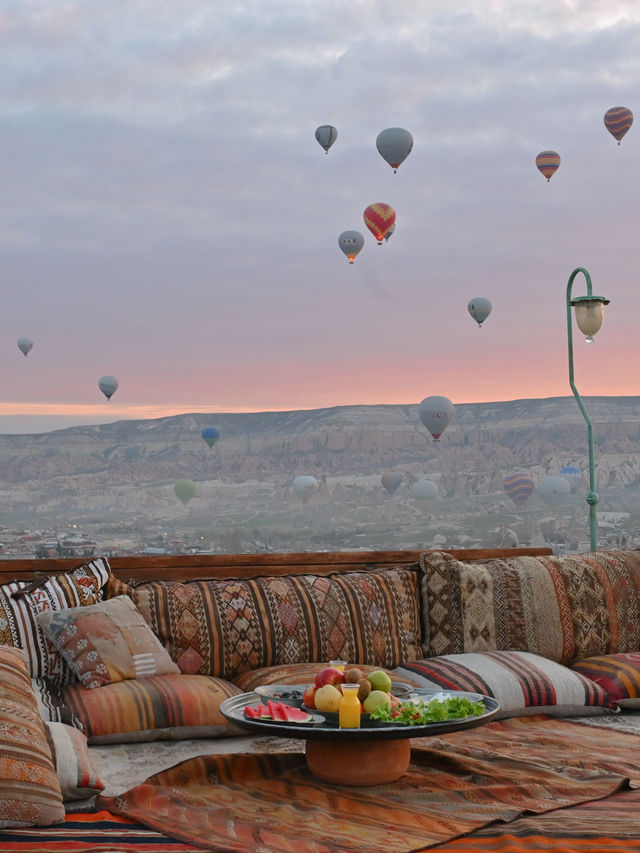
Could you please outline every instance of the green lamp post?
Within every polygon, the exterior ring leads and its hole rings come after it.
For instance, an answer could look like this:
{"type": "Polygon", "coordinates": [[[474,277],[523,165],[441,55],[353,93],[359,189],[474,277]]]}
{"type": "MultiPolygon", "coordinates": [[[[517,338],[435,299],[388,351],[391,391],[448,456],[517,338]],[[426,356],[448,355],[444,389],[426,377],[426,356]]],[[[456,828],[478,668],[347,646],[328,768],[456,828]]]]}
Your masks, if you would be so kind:
{"type": "Polygon", "coordinates": [[[596,509],[599,499],[595,489],[594,455],[592,422],[576,387],[574,379],[572,323],[571,308],[575,307],[575,317],[577,326],[586,336],[586,341],[590,343],[594,341],[594,336],[600,329],[604,316],[604,307],[610,300],[604,297],[592,295],[592,284],[590,274],[586,269],[580,267],[573,270],[568,281],[566,295],[568,347],[569,375],[570,386],[586,422],[588,431],[589,481],[589,491],[586,498],[589,508],[590,542],[591,551],[597,551],[597,516],[596,509]],[[580,272],[584,275],[587,283],[587,295],[571,299],[573,281],[580,272]]]}

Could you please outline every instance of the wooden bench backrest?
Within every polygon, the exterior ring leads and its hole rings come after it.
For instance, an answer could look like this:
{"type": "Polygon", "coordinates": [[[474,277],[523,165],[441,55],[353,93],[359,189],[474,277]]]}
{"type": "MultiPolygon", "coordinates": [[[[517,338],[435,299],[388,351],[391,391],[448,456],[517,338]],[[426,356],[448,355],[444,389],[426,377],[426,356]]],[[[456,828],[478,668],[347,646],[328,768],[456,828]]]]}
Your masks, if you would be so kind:
{"type": "MultiPolygon", "coordinates": [[[[417,562],[422,551],[355,551],[351,552],[325,552],[195,555],[146,555],[110,557],[109,562],[114,574],[123,580],[141,581],[155,579],[187,580],[211,578],[249,578],[259,576],[309,573],[314,574],[373,569],[386,566],[402,566],[417,562]]],[[[46,558],[22,560],[0,560],[0,584],[15,580],[27,580],[43,574],[49,575],[75,568],[84,561],[78,558],[46,558]]],[[[530,548],[445,550],[459,559],[468,560],[479,560],[491,557],[512,557],[522,555],[551,555],[553,549],[545,547],[530,548]]]]}

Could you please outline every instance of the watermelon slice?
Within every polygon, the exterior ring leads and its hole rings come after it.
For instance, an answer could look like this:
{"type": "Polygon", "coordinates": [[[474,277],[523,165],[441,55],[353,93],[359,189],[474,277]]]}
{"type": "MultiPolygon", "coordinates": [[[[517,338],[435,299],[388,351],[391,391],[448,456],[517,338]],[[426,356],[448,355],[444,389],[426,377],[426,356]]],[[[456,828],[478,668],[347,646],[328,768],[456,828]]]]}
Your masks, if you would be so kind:
{"type": "Polygon", "coordinates": [[[269,699],[267,705],[272,719],[285,722],[287,721],[287,717],[284,709],[288,706],[281,702],[275,702],[269,699]]]}
{"type": "Polygon", "coordinates": [[[246,705],[244,709],[244,715],[249,718],[257,718],[258,716],[257,712],[257,708],[254,708],[248,705],[246,705]]]}
{"type": "Polygon", "coordinates": [[[286,716],[286,721],[294,723],[309,723],[313,721],[313,716],[300,709],[288,705],[284,705],[284,712],[286,716]]]}

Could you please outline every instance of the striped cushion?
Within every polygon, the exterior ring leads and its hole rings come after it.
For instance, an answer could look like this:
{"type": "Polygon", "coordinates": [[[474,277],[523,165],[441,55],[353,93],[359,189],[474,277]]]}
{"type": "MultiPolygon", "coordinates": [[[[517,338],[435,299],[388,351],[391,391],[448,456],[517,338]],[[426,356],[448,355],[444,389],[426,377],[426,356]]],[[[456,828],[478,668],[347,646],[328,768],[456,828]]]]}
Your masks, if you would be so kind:
{"type": "Polygon", "coordinates": [[[76,728],[60,723],[46,723],[45,727],[48,741],[61,787],[64,802],[75,801],[86,798],[104,789],[104,784],[97,774],[90,755],[85,735],[76,728]]]}
{"type": "Polygon", "coordinates": [[[564,664],[596,655],[640,650],[640,551],[616,551],[562,556],[516,557],[502,560],[494,559],[479,563],[463,562],[441,552],[421,554],[423,581],[422,592],[430,634],[425,650],[426,655],[442,655],[499,650],[529,651],[564,664]]]}
{"type": "Polygon", "coordinates": [[[47,636],[62,655],[81,683],[87,688],[97,688],[126,679],[180,672],[129,597],[119,596],[88,607],[70,608],[60,611],[48,611],[37,616],[38,621],[47,636]]]}
{"type": "MultiPolygon", "coordinates": [[[[304,685],[313,683],[319,670],[329,664],[323,663],[303,664],[282,665],[244,672],[234,679],[234,683],[244,692],[250,692],[260,685],[304,685]]],[[[365,676],[379,668],[369,665],[358,665],[365,676]]],[[[390,672],[391,676],[395,680],[414,684],[415,682],[411,679],[396,677],[395,672],[390,672]]]]}
{"type": "Polygon", "coordinates": [[[248,579],[194,581],[182,583],[163,581],[144,583],[134,589],[134,601],[148,623],[183,672],[213,675],[232,680],[242,672],[275,665],[326,661],[337,659],[389,669],[403,662],[421,657],[422,640],[418,565],[413,568],[401,568],[334,574],[328,576],[294,575],[248,579]]]}
{"type": "Polygon", "coordinates": [[[237,687],[221,679],[199,675],[169,674],[134,680],[122,681],[89,691],[78,683],[69,685],[65,691],[65,704],[79,721],[89,743],[119,743],[165,739],[182,739],[196,737],[218,737],[237,733],[218,710],[222,701],[241,692],[237,687]]]}
{"type": "Polygon", "coordinates": [[[584,659],[572,665],[572,669],[595,682],[607,691],[611,700],[621,707],[626,708],[640,708],[640,652],[596,656],[584,659]]]}
{"type": "MultiPolygon", "coordinates": [[[[24,656],[22,651],[8,646],[0,646],[0,828],[26,826],[45,826],[63,821],[65,814],[60,785],[53,764],[43,722],[40,718],[24,656]]],[[[0,839],[0,850],[4,846],[0,839]]]]}
{"type": "Polygon", "coordinates": [[[499,702],[501,707],[498,718],[533,715],[543,713],[554,717],[581,715],[588,716],[613,712],[612,704],[603,688],[572,670],[540,656],[526,652],[497,651],[493,652],[456,654],[430,658],[404,665],[391,674],[411,678],[422,687],[437,689],[470,691],[493,697],[499,702]]]}
{"type": "Polygon", "coordinates": [[[38,613],[94,604],[102,598],[102,589],[106,583],[110,572],[106,558],[97,558],[79,566],[72,571],[30,582],[14,582],[0,586],[0,643],[23,649],[31,676],[49,678],[54,684],[61,685],[68,683],[71,675],[60,654],[45,636],[36,619],[38,613]]]}

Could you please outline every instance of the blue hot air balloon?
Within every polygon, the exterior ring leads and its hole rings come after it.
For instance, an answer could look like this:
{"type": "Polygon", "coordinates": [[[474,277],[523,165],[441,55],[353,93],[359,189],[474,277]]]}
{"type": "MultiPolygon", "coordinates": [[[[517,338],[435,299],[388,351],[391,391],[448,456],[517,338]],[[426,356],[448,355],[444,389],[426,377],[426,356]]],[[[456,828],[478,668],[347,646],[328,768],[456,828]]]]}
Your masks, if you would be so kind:
{"type": "Polygon", "coordinates": [[[569,484],[571,493],[575,493],[582,480],[582,472],[578,467],[569,465],[563,467],[560,472],[560,475],[566,479],[569,484]]]}
{"type": "Polygon", "coordinates": [[[205,442],[209,448],[212,448],[220,437],[220,431],[215,427],[205,427],[202,431],[202,437],[205,442]]]}

